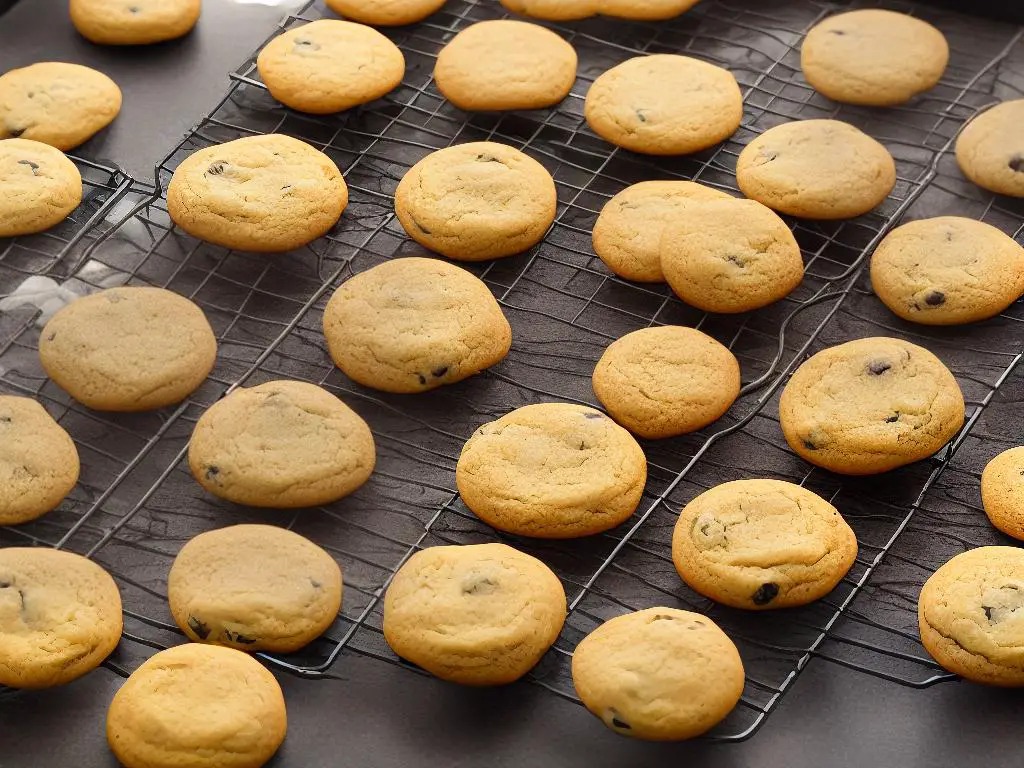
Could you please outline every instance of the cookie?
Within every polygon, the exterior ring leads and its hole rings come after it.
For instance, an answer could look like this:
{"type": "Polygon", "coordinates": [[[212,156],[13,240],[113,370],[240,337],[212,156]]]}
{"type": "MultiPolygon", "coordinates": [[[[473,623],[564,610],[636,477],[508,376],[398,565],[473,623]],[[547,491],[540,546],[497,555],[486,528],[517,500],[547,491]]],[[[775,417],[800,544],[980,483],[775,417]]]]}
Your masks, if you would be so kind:
{"type": "Polygon", "coordinates": [[[456,484],[465,505],[491,526],[511,533],[542,538],[573,538],[597,533],[613,528],[629,518],[639,503],[646,482],[647,468],[643,451],[629,433],[599,411],[588,407],[565,403],[544,403],[521,407],[477,429],[462,450],[456,469],[456,484]]]}
{"type": "Polygon", "coordinates": [[[334,113],[381,98],[400,84],[405,72],[405,59],[399,48],[386,37],[368,26],[339,20],[319,20],[289,30],[276,37],[262,49],[257,58],[257,70],[273,98],[298,111],[316,114],[334,113]]]}
{"type": "Polygon", "coordinates": [[[938,569],[925,583],[918,602],[919,629],[924,647],[943,668],[975,682],[1007,687],[1024,686],[1024,550],[1007,546],[988,546],[971,550],[954,557],[938,569]]]}
{"type": "Polygon", "coordinates": [[[500,685],[515,681],[530,671],[559,636],[566,614],[566,597],[560,580],[542,561],[503,544],[492,543],[460,546],[436,546],[417,552],[397,571],[384,596],[383,634],[394,652],[444,680],[476,686],[500,685]]]}
{"type": "Polygon", "coordinates": [[[610,199],[603,207],[593,227],[592,239],[594,251],[613,272],[624,279],[640,282],[664,282],[660,259],[660,242],[665,225],[681,216],[683,210],[696,203],[728,198],[728,194],[694,182],[684,181],[645,181],[629,186],[610,199]]]}
{"type": "Polygon", "coordinates": [[[83,191],[81,175],[76,166],[63,153],[43,143],[22,139],[0,140],[0,187],[5,191],[0,200],[0,238],[12,237],[44,231],[64,220],[81,202],[83,191]]]}
{"type": "Polygon", "coordinates": [[[664,229],[659,248],[661,268],[669,285],[684,302],[708,312],[731,313],[751,311],[782,299],[798,286],[803,279],[804,269],[799,245],[786,223],[767,207],[755,201],[729,198],[687,208],[664,229]]]}
{"type": "Polygon", "coordinates": [[[984,510],[990,521],[997,529],[1014,538],[1024,540],[1024,447],[1017,447],[1002,452],[989,461],[982,474],[980,488],[984,510]]]}
{"type": "Polygon", "coordinates": [[[732,352],[713,338],[692,328],[677,326],[664,326],[638,330],[621,337],[607,348],[596,365],[593,375],[593,388],[598,399],[616,421],[634,433],[646,438],[664,438],[697,430],[713,422],[725,413],[738,396],[741,384],[739,364],[732,352]]]}
{"type": "Polygon", "coordinates": [[[252,388],[238,388],[208,409],[197,422],[188,450],[189,467],[198,482],[208,491],[229,501],[259,507],[297,508],[330,503],[353,492],[368,479],[375,465],[375,444],[368,425],[341,400],[320,387],[300,381],[271,381],[252,388]]]}
{"type": "Polygon", "coordinates": [[[500,0],[501,4],[508,10],[526,16],[552,21],[567,21],[583,19],[595,15],[600,4],[600,0],[500,0]]]}
{"type": "Polygon", "coordinates": [[[715,623],[703,615],[672,608],[656,607],[612,618],[587,635],[577,646],[572,659],[572,676],[576,691],[585,706],[609,728],[620,734],[637,738],[663,741],[688,739],[703,734],[727,716],[738,702],[744,688],[744,667],[735,645],[715,623]]]}
{"type": "Polygon", "coordinates": [[[592,130],[607,141],[635,152],[656,155],[689,154],[712,146],[731,136],[739,126],[743,112],[742,96],[736,81],[729,71],[698,59],[672,54],[657,54],[629,59],[600,75],[591,85],[585,100],[585,119],[592,130]]]}
{"type": "Polygon", "coordinates": [[[929,325],[949,325],[967,323],[991,317],[1005,310],[1024,293],[1024,248],[995,227],[972,219],[952,215],[910,222],[894,229],[881,241],[871,258],[870,273],[873,289],[881,301],[895,314],[908,321],[929,325]]]}
{"type": "Polygon", "coordinates": [[[1009,196],[1024,197],[1024,138],[1019,128],[1024,122],[1024,98],[999,104],[974,118],[963,129],[957,139],[955,150],[957,162],[964,175],[974,183],[990,191],[1009,196]]]}
{"type": "Polygon", "coordinates": [[[81,65],[59,62],[44,62],[8,71],[0,76],[0,139],[19,138],[41,142],[62,150],[74,149],[112,122],[120,111],[122,96],[117,84],[103,73],[81,65]]]}
{"type": "Polygon", "coordinates": [[[555,218],[557,198],[553,178],[540,163],[512,147],[492,142],[472,142],[435,151],[417,163],[404,175],[396,190],[395,205],[397,217],[409,236],[425,247],[455,260],[478,261],[514,255],[530,248],[541,240],[555,218]]]}
{"type": "Polygon", "coordinates": [[[434,71],[435,83],[442,94],[459,109],[474,111],[521,110],[542,108],[556,104],[568,95],[576,78],[577,56],[574,48],[559,35],[542,26],[513,20],[491,20],[473,24],[460,31],[438,54],[434,71]]]}
{"type": "Polygon", "coordinates": [[[415,23],[438,11],[444,4],[445,0],[325,0],[327,6],[340,15],[361,23],[377,26],[401,26],[415,23]]]}
{"type": "Polygon", "coordinates": [[[952,373],[930,351],[899,339],[880,337],[860,339],[822,350],[803,363],[792,376],[781,396],[779,408],[781,428],[791,448],[808,462],[841,474],[865,475],[883,472],[932,456],[954,436],[963,424],[965,409],[962,393],[952,373]]]}
{"type": "Polygon", "coordinates": [[[280,252],[299,248],[326,233],[333,227],[348,203],[348,190],[341,172],[328,156],[299,140],[280,134],[269,134],[243,138],[199,150],[184,160],[175,170],[167,190],[168,213],[177,225],[193,236],[224,247],[257,252],[280,252]]]}
{"type": "Polygon", "coordinates": [[[693,589],[714,601],[737,608],[757,610],[801,606],[825,596],[842,580],[856,559],[858,548],[855,533],[831,504],[797,484],[767,479],[752,479],[723,483],[697,496],[682,509],[672,539],[672,556],[678,574],[693,589]]]}
{"type": "Polygon", "coordinates": [[[17,688],[43,688],[67,683],[96,668],[117,646],[122,632],[121,600],[116,584],[107,572],[82,556],[45,547],[7,547],[0,550],[0,684],[17,688]]]}
{"type": "Polygon", "coordinates": [[[599,11],[602,15],[619,18],[642,21],[651,21],[666,20],[676,17],[696,5],[699,0],[600,0],[599,11]]]}
{"type": "Polygon", "coordinates": [[[199,18],[201,9],[201,0],[128,0],[124,2],[111,2],[107,0],[70,0],[70,15],[72,22],[81,35],[93,43],[108,45],[139,45],[157,43],[182,37],[192,30],[199,18]]]}
{"type": "Polygon", "coordinates": [[[329,351],[336,364],[348,376],[363,385],[390,392],[403,393],[421,392],[464,379],[501,361],[511,348],[511,328],[488,286],[468,271],[436,259],[412,257],[390,260],[353,277],[340,286],[327,305],[323,319],[329,351]]]}
{"type": "Polygon", "coordinates": [[[308,644],[330,627],[340,610],[342,598],[342,572],[332,556],[309,540],[287,529],[266,525],[236,525],[200,534],[186,543],[173,562],[167,584],[169,605],[174,620],[190,640],[227,646],[247,651],[293,652],[308,644]]]}
{"type": "Polygon", "coordinates": [[[739,187],[746,196],[782,213],[809,219],[846,219],[866,213],[880,204],[894,187],[896,178],[895,162],[885,147],[850,124],[835,120],[820,119],[791,122],[771,128],[751,141],[742,151],[737,159],[736,176],[739,187]]]}
{"type": "Polygon", "coordinates": [[[213,367],[217,351],[216,338],[202,310],[191,301],[170,291],[149,287],[119,287],[105,290],[77,299],[57,312],[44,327],[39,340],[40,361],[48,376],[79,402],[94,410],[131,412],[152,410],[180,402],[201,385],[213,367]]]}
{"type": "Polygon", "coordinates": [[[117,760],[126,768],[256,768],[267,762],[283,742],[288,724],[282,689],[272,674],[251,656],[233,649],[199,644],[184,644],[157,653],[135,670],[114,696],[107,714],[106,731],[108,743],[117,760]]]}
{"type": "Polygon", "coordinates": [[[931,24],[907,14],[878,9],[866,9],[837,14],[827,18],[812,27],[806,36],[801,49],[801,68],[808,83],[816,90],[835,101],[859,105],[892,106],[902,104],[937,84],[945,71],[949,56],[949,47],[943,34],[931,24]]]}

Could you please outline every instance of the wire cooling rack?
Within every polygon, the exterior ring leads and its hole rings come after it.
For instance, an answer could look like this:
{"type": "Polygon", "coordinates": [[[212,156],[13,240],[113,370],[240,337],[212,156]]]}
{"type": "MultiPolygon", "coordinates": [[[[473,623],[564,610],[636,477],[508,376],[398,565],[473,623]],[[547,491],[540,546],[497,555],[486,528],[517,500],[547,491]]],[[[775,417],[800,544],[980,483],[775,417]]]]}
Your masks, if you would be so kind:
{"type": "MultiPolygon", "coordinates": [[[[1024,94],[1024,32],[1015,28],[895,2],[884,7],[921,14],[944,30],[953,49],[950,67],[938,87],[899,109],[875,110],[836,105],[813,92],[799,74],[799,41],[814,22],[850,4],[797,0],[707,0],[675,21],[650,24],[595,19],[554,27],[577,48],[581,66],[571,95],[558,107],[526,113],[467,115],[445,103],[431,81],[434,58],[455,32],[476,21],[506,16],[493,0],[450,0],[443,11],[413,27],[386,32],[404,51],[408,68],[402,86],[381,101],[340,115],[313,118],[286,110],[269,98],[251,59],[233,73],[227,96],[159,166],[152,190],[137,184],[115,202],[121,221],[91,218],[66,256],[27,270],[60,275],[93,287],[124,283],[168,287],[202,306],[221,343],[218,362],[208,382],[176,409],[130,416],[94,414],[76,405],[44,377],[35,355],[38,332],[29,315],[5,332],[0,358],[0,389],[38,396],[73,434],[83,455],[83,483],[72,500],[37,522],[0,531],[0,542],[54,545],[86,554],[112,571],[123,589],[126,638],[107,665],[126,675],[150,650],[182,641],[166,606],[166,573],[181,544],[202,531],[240,522],[281,523],[325,546],[344,568],[346,592],[342,615],[322,639],[292,657],[262,656],[270,663],[304,677],[332,676],[348,655],[365,655],[404,665],[382,641],[380,599],[392,574],[416,550],[438,544],[503,540],[546,561],[563,580],[571,606],[564,632],[529,679],[575,702],[568,664],[577,641],[608,617],[658,604],[707,612],[738,642],[748,679],[740,705],[710,738],[739,741],[754,732],[811,658],[823,658],[904,684],[924,686],[947,678],[920,649],[914,616],[917,592],[926,575],[961,547],[996,539],[978,510],[977,475],[986,458],[1015,441],[1005,413],[1024,396],[1020,359],[1024,307],[1018,304],[992,320],[964,328],[930,329],[897,320],[871,295],[864,265],[876,242],[902,218],[953,213],[983,219],[1021,240],[1024,206],[990,196],[961,179],[951,155],[952,140],[969,117],[997,100],[1024,94]],[[321,330],[322,308],[340,282],[390,258],[421,253],[394,219],[392,195],[403,172],[433,149],[484,138],[529,152],[552,172],[559,193],[558,217],[543,243],[523,255],[469,267],[491,287],[513,325],[514,348],[503,362],[471,380],[416,396],[387,395],[357,386],[331,364],[321,330]],[[634,518],[609,533],[574,541],[537,541],[495,533],[467,511],[454,488],[454,468],[461,446],[477,426],[523,404],[552,400],[596,404],[589,382],[593,367],[608,342],[631,330],[669,322],[697,327],[730,346],[742,365],[744,388],[731,412],[702,432],[644,445],[650,469],[646,492],[634,518]],[[808,277],[785,301],[739,317],[706,315],[679,302],[666,287],[631,284],[612,275],[593,254],[589,235],[602,204],[628,184],[654,178],[693,179],[736,194],[734,167],[739,150],[755,135],[784,121],[820,117],[846,119],[884,142],[897,160],[898,182],[890,198],[871,214],[846,222],[791,222],[803,252],[808,277]],[[931,348],[953,369],[969,403],[963,431],[935,458],[872,479],[844,479],[812,467],[788,451],[777,422],[777,397],[794,367],[824,346],[868,335],[897,335],[931,348]],[[805,608],[753,614],[715,605],[683,585],[670,562],[670,539],[680,506],[711,486],[747,476],[796,481],[831,500],[855,529],[861,550],[855,566],[831,596],[805,608]],[[340,396],[369,422],[378,444],[378,468],[365,487],[334,505],[300,511],[252,510],[203,494],[182,462],[191,430],[204,409],[230,389],[288,377],[317,383],[340,396]],[[235,252],[197,241],[171,226],[162,193],[177,163],[197,149],[243,136],[276,131],[296,136],[326,151],[345,172],[352,202],[331,234],[292,254],[269,256],[235,252]],[[679,51],[733,70],[746,97],[743,125],[732,139],[705,153],[679,158],[645,158],[613,148],[586,129],[582,100],[594,77],[627,57],[679,51]]],[[[281,24],[287,29],[326,15],[315,3],[281,24]]],[[[0,263],[3,293],[16,269],[8,246],[0,263]]]]}

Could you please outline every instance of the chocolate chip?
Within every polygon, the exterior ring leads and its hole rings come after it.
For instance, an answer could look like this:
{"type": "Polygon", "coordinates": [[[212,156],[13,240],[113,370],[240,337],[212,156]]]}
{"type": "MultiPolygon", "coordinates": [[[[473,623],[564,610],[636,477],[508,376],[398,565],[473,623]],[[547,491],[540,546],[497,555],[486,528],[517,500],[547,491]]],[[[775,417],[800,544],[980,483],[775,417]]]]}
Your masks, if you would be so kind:
{"type": "Polygon", "coordinates": [[[0,589],[4,589],[9,588],[13,585],[9,582],[5,581],[0,581],[0,589]]]}
{"type": "Polygon", "coordinates": [[[583,413],[585,419],[600,419],[604,418],[604,415],[600,413],[588,412],[583,413]]]}
{"type": "Polygon", "coordinates": [[[993,608],[989,606],[981,606],[984,612],[987,620],[992,621],[992,612],[993,608]]]}
{"type": "Polygon", "coordinates": [[[432,375],[436,378],[440,378],[444,376],[448,372],[449,368],[448,366],[442,366],[431,371],[432,375]]]}
{"type": "Polygon", "coordinates": [[[585,441],[581,440],[581,442],[579,448],[581,451],[586,449],[586,446],[585,441]]]}
{"type": "Polygon", "coordinates": [[[868,370],[871,375],[881,375],[890,370],[892,366],[888,361],[882,360],[874,360],[868,363],[868,370]]]}
{"type": "Polygon", "coordinates": [[[899,421],[900,415],[898,411],[894,415],[890,416],[885,419],[885,423],[894,423],[899,421]]]}
{"type": "Polygon", "coordinates": [[[641,109],[635,109],[634,111],[636,115],[640,122],[646,123],[646,119],[643,113],[645,111],[641,109]]]}
{"type": "Polygon", "coordinates": [[[141,9],[135,6],[132,6],[128,8],[128,9],[130,13],[135,14],[140,13],[141,9]]]}
{"type": "Polygon", "coordinates": [[[652,621],[667,620],[671,620],[669,621],[676,619],[673,616],[660,614],[656,614],[652,619],[652,621]]]}
{"type": "Polygon", "coordinates": [[[242,644],[252,644],[256,642],[255,639],[227,629],[225,629],[224,632],[225,638],[230,642],[236,642],[242,644]]]}
{"type": "Polygon", "coordinates": [[[291,185],[285,185],[281,187],[281,191],[285,191],[291,188],[291,185]]]}
{"type": "Polygon", "coordinates": [[[0,423],[11,423],[11,418],[8,416],[0,416],[0,423]]]}
{"type": "Polygon", "coordinates": [[[219,162],[220,163],[215,163],[208,167],[207,171],[205,173],[208,175],[220,175],[224,173],[225,167],[225,163],[219,162]]]}
{"type": "Polygon", "coordinates": [[[1009,168],[1015,172],[1024,172],[1024,154],[1016,154],[1011,157],[1008,164],[1009,168]]]}
{"type": "Polygon", "coordinates": [[[8,128],[7,132],[11,138],[19,138],[28,129],[24,128],[8,128]]]}
{"type": "Polygon", "coordinates": [[[759,157],[764,159],[762,164],[766,164],[773,161],[778,158],[778,153],[774,151],[768,150],[761,150],[759,157]]]}
{"type": "Polygon", "coordinates": [[[828,29],[829,33],[841,36],[845,35],[847,33],[843,30],[829,30],[828,29]]]}
{"type": "Polygon", "coordinates": [[[754,604],[760,606],[766,605],[772,601],[778,594],[779,590],[778,585],[774,583],[769,582],[761,585],[751,598],[754,604]]]}
{"type": "Polygon", "coordinates": [[[476,160],[479,162],[492,162],[501,163],[501,160],[494,156],[481,153],[476,156],[476,160]]]}
{"type": "Polygon", "coordinates": [[[39,169],[39,165],[31,161],[27,160],[19,160],[18,164],[26,165],[29,166],[34,176],[38,176],[37,170],[39,169]]]}
{"type": "Polygon", "coordinates": [[[424,385],[428,382],[427,381],[424,375],[420,374],[417,374],[420,385],[424,385]]]}
{"type": "Polygon", "coordinates": [[[494,588],[498,586],[496,582],[488,578],[484,577],[476,580],[462,589],[463,594],[468,594],[472,595],[481,594],[489,594],[493,592],[494,588]]]}
{"type": "Polygon", "coordinates": [[[55,331],[50,333],[46,340],[52,342],[55,338],[56,337],[56,333],[55,331]]]}
{"type": "MultiPolygon", "coordinates": [[[[953,233],[952,231],[949,231],[945,232],[945,241],[948,242],[952,242],[953,240],[953,233]]],[[[914,266],[917,267],[916,263],[914,266]]]]}
{"type": "Polygon", "coordinates": [[[307,50],[319,50],[320,46],[311,40],[304,38],[297,38],[294,43],[296,47],[300,47],[307,50]]]}
{"type": "Polygon", "coordinates": [[[613,708],[609,708],[608,713],[612,727],[627,730],[631,730],[631,726],[621,718],[619,713],[613,708]]]}
{"type": "Polygon", "coordinates": [[[804,448],[808,450],[817,450],[818,446],[808,438],[802,438],[802,443],[804,448]]]}
{"type": "Polygon", "coordinates": [[[925,303],[931,306],[939,306],[945,303],[945,295],[942,291],[932,290],[925,295],[925,303]]]}
{"type": "Polygon", "coordinates": [[[189,627],[200,639],[204,640],[208,638],[210,634],[210,629],[206,624],[193,616],[189,616],[187,623],[189,627]]]}
{"type": "Polygon", "coordinates": [[[322,587],[322,583],[318,581],[311,578],[309,580],[311,584],[314,589],[321,589],[322,587]]]}
{"type": "Polygon", "coordinates": [[[729,255],[725,258],[730,262],[735,263],[738,267],[743,268],[745,267],[745,261],[741,257],[734,255],[729,255]]]}
{"type": "Polygon", "coordinates": [[[207,467],[205,473],[206,479],[210,480],[214,479],[218,475],[220,471],[218,467],[212,465],[207,467]]]}

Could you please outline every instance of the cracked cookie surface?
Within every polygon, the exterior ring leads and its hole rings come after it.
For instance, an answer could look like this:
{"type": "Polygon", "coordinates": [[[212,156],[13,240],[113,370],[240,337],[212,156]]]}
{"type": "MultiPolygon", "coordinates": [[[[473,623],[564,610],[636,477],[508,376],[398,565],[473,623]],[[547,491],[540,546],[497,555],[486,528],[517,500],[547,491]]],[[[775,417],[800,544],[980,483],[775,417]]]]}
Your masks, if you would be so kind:
{"type": "Polygon", "coordinates": [[[24,139],[0,139],[0,186],[3,190],[3,196],[0,200],[0,238],[12,237],[44,231],[64,220],[81,202],[83,190],[81,175],[74,163],[58,150],[46,144],[24,139]]]}
{"type": "Polygon", "coordinates": [[[972,119],[962,131],[957,139],[955,150],[957,162],[964,175],[977,185],[996,193],[1016,197],[1024,197],[1024,133],[1020,128],[1024,123],[1024,99],[1003,102],[972,119]]]}
{"type": "Polygon", "coordinates": [[[198,21],[201,10],[201,0],[99,0],[70,0],[70,15],[72,22],[81,35],[93,43],[108,45],[133,45],[150,44],[178,38],[188,33],[198,21]]]}
{"type": "Polygon", "coordinates": [[[1000,531],[1019,540],[1024,540],[1024,447],[1017,447],[1002,452],[989,461],[982,474],[980,486],[984,510],[990,521],[1000,531]]]}

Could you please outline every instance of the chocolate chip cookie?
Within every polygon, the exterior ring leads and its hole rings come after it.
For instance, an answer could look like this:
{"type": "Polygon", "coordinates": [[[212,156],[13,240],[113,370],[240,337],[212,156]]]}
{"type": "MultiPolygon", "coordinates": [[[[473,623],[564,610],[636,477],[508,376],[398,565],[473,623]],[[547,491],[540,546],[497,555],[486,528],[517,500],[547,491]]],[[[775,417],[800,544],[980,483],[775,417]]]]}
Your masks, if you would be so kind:
{"type": "Polygon", "coordinates": [[[0,189],[5,190],[0,200],[0,238],[24,235],[43,231],[63,221],[81,202],[83,191],[81,175],[76,166],[61,152],[46,144],[24,139],[0,139],[0,189]]]}
{"type": "Polygon", "coordinates": [[[178,38],[190,32],[197,22],[201,11],[201,0],[121,0],[115,3],[108,0],[70,0],[70,18],[80,34],[93,43],[108,45],[133,45],[150,44],[178,38]]]}
{"type": "Polygon", "coordinates": [[[972,119],[962,131],[957,139],[955,151],[958,164],[965,176],[977,185],[996,193],[1016,197],[1024,197],[1024,139],[1020,127],[1024,122],[1024,98],[1001,103],[972,119]]]}
{"type": "Polygon", "coordinates": [[[982,474],[980,487],[984,510],[991,523],[1002,532],[1017,539],[1024,540],[1024,447],[1017,447],[1002,452],[989,461],[982,474]]]}

